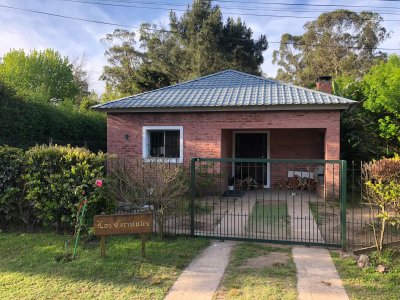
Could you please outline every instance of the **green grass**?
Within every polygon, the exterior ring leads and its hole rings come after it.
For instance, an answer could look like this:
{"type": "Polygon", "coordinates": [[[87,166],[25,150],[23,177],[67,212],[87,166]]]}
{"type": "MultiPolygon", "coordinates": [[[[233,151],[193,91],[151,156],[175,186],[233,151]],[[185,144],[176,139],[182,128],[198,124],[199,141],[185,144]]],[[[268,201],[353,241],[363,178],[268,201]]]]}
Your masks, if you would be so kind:
{"type": "Polygon", "coordinates": [[[311,211],[315,221],[317,225],[322,225],[323,222],[325,217],[321,216],[320,212],[324,210],[323,209],[322,207],[318,207],[319,203],[309,202],[309,207],[311,211]]]}
{"type": "Polygon", "coordinates": [[[264,231],[263,228],[268,230],[268,231],[272,230],[273,231],[280,232],[286,227],[288,222],[287,213],[287,205],[283,204],[267,204],[258,203],[253,207],[251,216],[248,221],[249,225],[253,232],[258,231],[264,231]]]}
{"type": "Polygon", "coordinates": [[[347,293],[350,299],[399,299],[400,291],[400,254],[397,254],[390,265],[390,271],[386,274],[382,274],[375,271],[374,267],[370,267],[365,269],[361,269],[357,267],[354,259],[348,258],[343,258],[336,252],[331,252],[331,255],[337,269],[341,278],[347,293]]]}
{"type": "Polygon", "coordinates": [[[0,299],[162,299],[181,271],[209,242],[204,239],[194,239],[184,238],[170,239],[162,241],[154,237],[148,241],[146,246],[147,258],[140,258],[140,239],[130,236],[113,237],[107,238],[106,257],[101,258],[99,254],[99,244],[98,240],[81,244],[78,250],[78,259],[71,261],[56,261],[56,257],[62,255],[64,251],[64,241],[71,237],[48,233],[32,234],[0,233],[0,299]]]}
{"type": "Polygon", "coordinates": [[[296,299],[297,295],[296,288],[296,270],[295,265],[292,260],[290,248],[275,247],[252,243],[241,243],[234,247],[231,256],[230,261],[217,293],[214,297],[216,299],[267,299],[271,300],[280,299],[296,299]],[[266,267],[253,269],[249,268],[242,269],[247,259],[269,254],[272,252],[283,252],[287,254],[289,258],[287,262],[266,267]]]}

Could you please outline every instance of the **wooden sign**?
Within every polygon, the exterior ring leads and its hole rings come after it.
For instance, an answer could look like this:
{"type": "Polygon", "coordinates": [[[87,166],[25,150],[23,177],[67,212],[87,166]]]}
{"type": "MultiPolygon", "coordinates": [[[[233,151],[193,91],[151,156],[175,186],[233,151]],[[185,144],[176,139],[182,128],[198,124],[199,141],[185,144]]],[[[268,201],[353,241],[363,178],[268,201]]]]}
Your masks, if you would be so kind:
{"type": "Polygon", "coordinates": [[[100,252],[101,256],[105,256],[105,237],[110,235],[141,234],[142,257],[145,257],[145,233],[151,233],[153,228],[153,218],[151,213],[144,213],[142,214],[104,215],[98,215],[94,216],[93,224],[95,235],[101,236],[100,245],[100,252]]]}
{"type": "Polygon", "coordinates": [[[102,215],[98,215],[94,216],[94,231],[95,235],[99,236],[120,235],[142,233],[151,233],[153,225],[152,213],[144,213],[144,214],[102,215]]]}

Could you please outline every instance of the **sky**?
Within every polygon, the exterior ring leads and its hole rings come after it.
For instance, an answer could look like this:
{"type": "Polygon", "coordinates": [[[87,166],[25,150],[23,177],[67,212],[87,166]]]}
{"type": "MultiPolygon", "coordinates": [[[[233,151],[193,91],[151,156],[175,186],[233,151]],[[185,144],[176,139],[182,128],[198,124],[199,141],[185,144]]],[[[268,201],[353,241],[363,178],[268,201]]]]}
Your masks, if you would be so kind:
{"type": "MultiPolygon", "coordinates": [[[[106,34],[121,26],[92,23],[8,8],[4,6],[32,10],[76,18],[99,21],[130,26],[124,28],[135,31],[140,24],[144,22],[167,26],[169,10],[175,10],[178,16],[182,14],[190,0],[0,0],[0,57],[12,49],[24,49],[24,50],[53,48],[71,59],[84,56],[89,74],[89,86],[99,94],[104,91],[104,83],[98,79],[106,62],[104,52],[106,48],[100,41],[106,34]]],[[[298,4],[350,5],[359,6],[351,9],[358,11],[363,9],[371,11],[381,12],[386,21],[382,24],[391,32],[391,37],[379,47],[400,49],[400,2],[376,0],[364,1],[321,1],[261,0],[224,0],[217,2],[220,6],[225,20],[229,16],[236,18],[240,17],[253,30],[255,39],[261,34],[265,34],[270,44],[268,49],[264,53],[264,62],[261,67],[264,74],[271,77],[276,76],[277,66],[272,63],[272,52],[278,48],[281,35],[285,33],[302,34],[304,23],[313,19],[304,17],[316,17],[323,11],[334,9],[338,7],[303,6],[298,4]],[[275,3],[296,4],[286,5],[270,4],[275,3]],[[296,18],[282,16],[296,16],[296,18]]],[[[391,50],[386,52],[399,54],[400,50],[391,50]]]]}

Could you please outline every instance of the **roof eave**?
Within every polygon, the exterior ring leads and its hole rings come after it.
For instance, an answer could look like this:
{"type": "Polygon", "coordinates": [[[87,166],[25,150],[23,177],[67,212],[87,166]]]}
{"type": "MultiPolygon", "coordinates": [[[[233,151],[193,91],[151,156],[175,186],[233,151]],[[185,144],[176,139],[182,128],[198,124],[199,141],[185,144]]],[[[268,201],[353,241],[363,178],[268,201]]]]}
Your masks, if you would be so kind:
{"type": "Polygon", "coordinates": [[[110,108],[92,107],[92,109],[99,111],[110,113],[148,113],[153,112],[157,113],[164,112],[183,112],[187,113],[198,112],[227,112],[250,111],[297,111],[320,110],[345,110],[354,103],[344,103],[340,104],[300,104],[276,105],[254,106],[236,106],[204,107],[143,107],[121,108],[110,108]]]}

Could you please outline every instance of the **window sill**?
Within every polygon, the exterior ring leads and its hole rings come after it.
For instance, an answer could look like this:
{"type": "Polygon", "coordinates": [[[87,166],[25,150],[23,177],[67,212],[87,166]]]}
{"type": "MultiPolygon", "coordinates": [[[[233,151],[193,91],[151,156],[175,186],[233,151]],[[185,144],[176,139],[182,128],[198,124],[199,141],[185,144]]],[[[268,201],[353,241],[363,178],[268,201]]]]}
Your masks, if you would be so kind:
{"type": "Polygon", "coordinates": [[[181,158],[170,158],[152,157],[143,158],[143,160],[146,162],[159,162],[172,163],[181,164],[183,163],[183,159],[181,158]]]}

